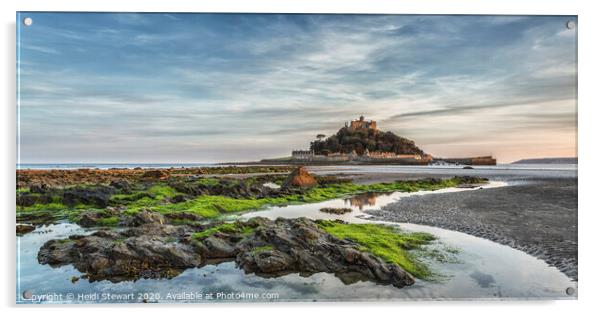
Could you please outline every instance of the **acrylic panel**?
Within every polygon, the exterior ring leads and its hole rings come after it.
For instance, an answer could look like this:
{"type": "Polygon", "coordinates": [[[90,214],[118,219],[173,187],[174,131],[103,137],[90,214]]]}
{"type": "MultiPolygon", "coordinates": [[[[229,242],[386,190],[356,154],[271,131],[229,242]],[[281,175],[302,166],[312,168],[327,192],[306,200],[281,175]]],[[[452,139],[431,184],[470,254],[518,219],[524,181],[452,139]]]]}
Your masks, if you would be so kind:
{"type": "Polygon", "coordinates": [[[577,16],[297,14],[17,12],[17,162],[16,179],[17,303],[205,303],[218,302],[349,301],[555,299],[577,299],[577,16]]]}

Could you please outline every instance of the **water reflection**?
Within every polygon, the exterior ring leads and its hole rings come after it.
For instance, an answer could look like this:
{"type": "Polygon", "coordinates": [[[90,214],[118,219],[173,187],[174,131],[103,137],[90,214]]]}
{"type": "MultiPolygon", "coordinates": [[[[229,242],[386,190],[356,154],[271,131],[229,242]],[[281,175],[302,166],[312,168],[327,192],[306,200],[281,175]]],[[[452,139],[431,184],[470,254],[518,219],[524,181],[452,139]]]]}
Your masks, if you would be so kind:
{"type": "Polygon", "coordinates": [[[390,193],[388,194],[371,192],[367,192],[367,193],[360,194],[349,198],[345,198],[344,200],[346,205],[348,204],[347,203],[352,206],[356,207],[360,210],[364,210],[364,206],[375,206],[377,201],[377,197],[381,195],[390,195],[390,193]]]}

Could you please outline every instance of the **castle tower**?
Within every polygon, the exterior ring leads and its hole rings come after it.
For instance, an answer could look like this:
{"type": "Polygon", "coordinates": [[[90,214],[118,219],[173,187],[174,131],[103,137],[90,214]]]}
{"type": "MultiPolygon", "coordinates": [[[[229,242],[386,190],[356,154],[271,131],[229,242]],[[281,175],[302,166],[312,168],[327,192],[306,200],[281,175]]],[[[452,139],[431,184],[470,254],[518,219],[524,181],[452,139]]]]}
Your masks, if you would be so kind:
{"type": "MultiPolygon", "coordinates": [[[[368,129],[377,130],[377,125],[376,121],[370,120],[372,121],[366,121],[364,116],[362,115],[356,120],[352,120],[349,125],[352,130],[363,129],[368,129]]],[[[346,126],[347,128],[347,124],[346,122],[346,126]]]]}

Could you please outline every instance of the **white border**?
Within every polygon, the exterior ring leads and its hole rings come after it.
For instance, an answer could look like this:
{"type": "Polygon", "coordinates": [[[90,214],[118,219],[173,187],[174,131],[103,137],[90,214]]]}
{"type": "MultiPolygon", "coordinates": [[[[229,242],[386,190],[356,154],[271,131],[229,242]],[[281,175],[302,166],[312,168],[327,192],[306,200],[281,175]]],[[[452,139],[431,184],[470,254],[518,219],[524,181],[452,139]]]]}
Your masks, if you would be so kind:
{"type": "MultiPolygon", "coordinates": [[[[15,275],[14,199],[16,150],[15,98],[15,11],[128,11],[217,12],[364,13],[449,14],[546,14],[579,15],[579,217],[579,301],[535,302],[434,302],[311,304],[279,304],[174,306],[183,313],[198,313],[269,314],[320,312],[343,314],[354,314],[379,313],[413,315],[423,314],[500,315],[533,313],[551,315],[575,315],[583,313],[592,313],[597,305],[601,282],[599,265],[601,261],[598,230],[602,220],[600,203],[594,199],[600,182],[600,153],[598,135],[602,135],[600,120],[600,58],[602,54],[599,37],[601,28],[602,12],[596,9],[596,1],[547,0],[537,1],[499,0],[407,0],[403,1],[385,0],[300,1],[284,0],[251,1],[239,0],[206,1],[146,0],[142,1],[94,0],[83,1],[5,0],[0,3],[3,23],[1,48],[3,71],[1,88],[3,99],[2,108],[3,148],[0,190],[4,204],[2,211],[4,216],[3,247],[5,251],[2,262],[4,275],[1,287],[3,308],[14,308],[5,312],[23,314],[55,313],[65,315],[86,313],[103,314],[114,311],[105,308],[117,309],[128,312],[141,305],[96,308],[87,308],[83,311],[75,308],[22,308],[14,309],[15,275]]],[[[145,309],[143,313],[162,314],[174,305],[154,305],[152,309],[145,309]]]]}

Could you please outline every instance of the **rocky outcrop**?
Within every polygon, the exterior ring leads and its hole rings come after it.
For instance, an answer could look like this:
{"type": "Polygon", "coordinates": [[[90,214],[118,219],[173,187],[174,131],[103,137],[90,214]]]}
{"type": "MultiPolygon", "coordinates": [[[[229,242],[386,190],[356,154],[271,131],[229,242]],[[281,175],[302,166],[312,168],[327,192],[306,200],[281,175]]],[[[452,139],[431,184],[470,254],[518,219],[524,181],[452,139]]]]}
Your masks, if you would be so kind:
{"type": "Polygon", "coordinates": [[[64,189],[62,197],[62,203],[66,205],[71,207],[80,204],[98,206],[96,207],[104,208],[108,206],[111,195],[115,193],[115,189],[113,187],[101,185],[96,186],[78,187],[68,188],[64,189]]]}
{"type": "Polygon", "coordinates": [[[18,224],[17,226],[16,224],[16,234],[19,235],[23,235],[35,230],[35,226],[22,224],[18,224]]]}
{"type": "Polygon", "coordinates": [[[50,188],[49,187],[47,184],[43,183],[34,183],[29,187],[29,191],[32,193],[44,194],[48,192],[50,188]]]}
{"type": "Polygon", "coordinates": [[[164,170],[158,169],[154,169],[144,172],[143,177],[144,178],[154,179],[156,180],[165,179],[169,177],[169,172],[164,170]]]}
{"type": "Polygon", "coordinates": [[[322,230],[312,221],[306,218],[269,220],[264,218],[255,218],[235,224],[236,230],[226,230],[212,229],[215,233],[193,238],[195,232],[201,232],[212,227],[198,228],[184,225],[178,226],[162,225],[156,220],[122,231],[99,231],[88,236],[71,236],[65,240],[52,240],[43,245],[38,254],[38,262],[55,266],[71,264],[91,280],[107,280],[116,281],[149,278],[173,277],[185,269],[202,266],[213,260],[233,261],[247,273],[253,273],[265,277],[273,277],[294,273],[311,274],[321,272],[333,273],[346,282],[365,280],[401,287],[414,284],[413,277],[396,265],[388,263],[370,253],[359,250],[359,246],[348,240],[338,239],[322,230]]]}
{"type": "Polygon", "coordinates": [[[309,187],[317,185],[317,181],[302,165],[289,174],[288,178],[284,182],[283,187],[309,187]]]}
{"type": "MultiPolygon", "coordinates": [[[[145,172],[155,169],[143,169],[138,167],[131,169],[122,168],[124,169],[112,168],[107,170],[95,169],[66,169],[38,170],[22,169],[16,170],[16,180],[18,188],[26,188],[32,185],[43,183],[51,187],[84,184],[109,184],[113,181],[119,181],[124,180],[135,183],[141,180],[147,180],[150,178],[144,176],[145,172]]],[[[176,174],[181,176],[186,175],[227,174],[271,173],[290,172],[293,167],[287,166],[213,166],[204,168],[197,167],[160,169],[162,171],[170,175],[176,174]]]]}
{"type": "Polygon", "coordinates": [[[135,226],[133,227],[141,226],[147,224],[157,224],[161,225],[166,222],[165,217],[161,214],[147,210],[142,210],[134,215],[134,216],[127,221],[127,226],[135,226]]]}
{"type": "Polygon", "coordinates": [[[77,224],[81,226],[86,228],[100,226],[106,226],[107,224],[106,219],[113,218],[117,218],[121,216],[121,211],[117,208],[112,207],[108,207],[101,211],[86,211],[81,214],[77,220],[77,224]]]}

